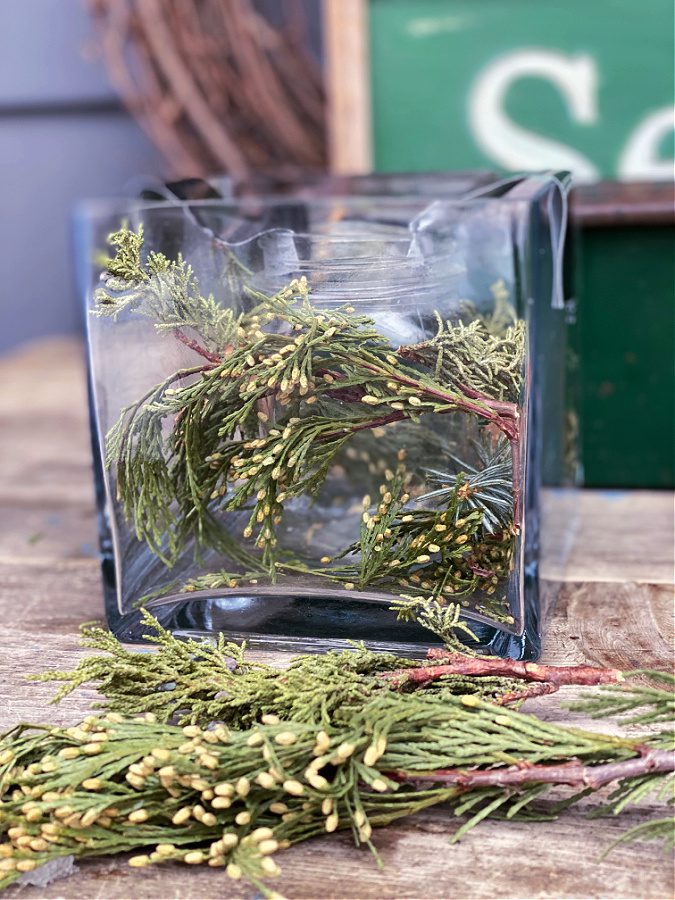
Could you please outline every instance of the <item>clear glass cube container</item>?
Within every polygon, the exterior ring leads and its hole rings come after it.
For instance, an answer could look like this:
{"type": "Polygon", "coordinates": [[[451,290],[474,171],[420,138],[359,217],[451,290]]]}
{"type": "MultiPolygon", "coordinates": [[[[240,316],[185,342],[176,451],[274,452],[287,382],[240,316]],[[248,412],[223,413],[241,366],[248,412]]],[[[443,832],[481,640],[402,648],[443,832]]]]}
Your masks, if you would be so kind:
{"type": "MultiPolygon", "coordinates": [[[[123,641],[143,639],[143,607],[177,635],[206,636],[222,633],[257,647],[310,650],[349,646],[354,641],[404,654],[422,654],[438,640],[409,613],[427,607],[457,609],[476,637],[466,641],[487,652],[532,660],[540,651],[542,614],[538,589],[539,485],[541,467],[539,307],[550,304],[552,254],[546,203],[554,184],[540,176],[496,197],[433,200],[429,197],[259,197],[181,202],[91,202],[77,215],[77,260],[86,301],[91,417],[106,609],[109,626],[123,641]]],[[[563,312],[548,315],[546,343],[555,342],[555,327],[563,312]]]]}

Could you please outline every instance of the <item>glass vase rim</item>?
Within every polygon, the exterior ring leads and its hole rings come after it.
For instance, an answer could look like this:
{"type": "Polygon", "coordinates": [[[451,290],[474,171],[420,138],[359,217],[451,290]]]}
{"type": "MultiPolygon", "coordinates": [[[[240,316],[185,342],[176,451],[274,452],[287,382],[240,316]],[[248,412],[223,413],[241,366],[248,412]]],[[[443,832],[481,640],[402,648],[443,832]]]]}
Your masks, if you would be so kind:
{"type": "Polygon", "coordinates": [[[380,194],[358,195],[322,195],[314,197],[290,193],[278,195],[263,194],[234,198],[207,198],[196,200],[145,200],[141,198],[109,197],[94,197],[82,199],[73,206],[74,217],[93,220],[109,215],[150,211],[187,211],[197,209],[218,209],[239,212],[254,204],[264,208],[270,208],[300,204],[310,207],[319,208],[342,204],[355,211],[371,208],[379,209],[396,208],[409,204],[411,209],[415,206],[414,216],[435,205],[460,208],[489,206],[497,203],[501,206],[520,203],[522,199],[508,196],[448,197],[411,193],[402,195],[380,194]]]}

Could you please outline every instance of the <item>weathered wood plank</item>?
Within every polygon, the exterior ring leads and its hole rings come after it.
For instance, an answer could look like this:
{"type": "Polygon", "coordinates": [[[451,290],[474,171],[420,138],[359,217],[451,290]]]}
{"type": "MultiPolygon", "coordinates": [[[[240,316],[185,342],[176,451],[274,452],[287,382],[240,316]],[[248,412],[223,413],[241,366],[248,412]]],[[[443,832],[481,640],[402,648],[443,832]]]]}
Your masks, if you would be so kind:
{"type": "Polygon", "coordinates": [[[0,560],[19,562],[44,559],[98,559],[99,548],[93,497],[86,503],[65,503],[36,499],[32,502],[4,499],[0,521],[0,560]]]}
{"type": "Polygon", "coordinates": [[[79,623],[103,618],[103,606],[99,565],[95,559],[82,560],[54,559],[42,557],[23,562],[0,560],[0,608],[2,612],[2,625],[20,629],[25,635],[60,634],[76,635],[79,623]]]}
{"type": "Polygon", "coordinates": [[[78,505],[93,509],[93,499],[83,352],[79,341],[64,338],[40,341],[0,360],[0,461],[0,497],[3,505],[18,502],[28,507],[55,504],[69,507],[78,505]]]}
{"type": "MultiPolygon", "coordinates": [[[[580,813],[571,813],[553,829],[551,825],[493,822],[470,833],[459,845],[449,846],[446,839],[457,823],[445,810],[434,810],[383,830],[375,836],[384,867],[380,872],[368,850],[356,850],[347,834],[314,840],[279,857],[283,875],[275,882],[275,889],[285,896],[299,900],[318,898],[424,898],[430,900],[536,897],[540,900],[552,898],[653,898],[663,900],[673,895],[673,881],[661,855],[649,844],[616,849],[604,862],[596,861],[600,851],[621,834],[622,822],[616,819],[588,820],[580,813]]],[[[169,866],[138,871],[127,868],[122,860],[98,860],[80,864],[80,873],[67,881],[58,882],[46,888],[8,889],[7,898],[76,898],[121,900],[128,897],[197,900],[216,897],[253,897],[253,892],[231,882],[219,871],[200,867],[169,866]]]]}
{"type": "Polygon", "coordinates": [[[674,594],[672,586],[614,582],[565,583],[559,592],[553,613],[545,630],[542,662],[564,665],[587,663],[616,667],[626,670],[637,668],[671,669],[673,664],[674,628],[674,594]]]}
{"type": "Polygon", "coordinates": [[[542,577],[551,580],[619,581],[670,584],[675,583],[675,523],[673,493],[666,491],[553,490],[543,491],[542,530],[542,577]]]}

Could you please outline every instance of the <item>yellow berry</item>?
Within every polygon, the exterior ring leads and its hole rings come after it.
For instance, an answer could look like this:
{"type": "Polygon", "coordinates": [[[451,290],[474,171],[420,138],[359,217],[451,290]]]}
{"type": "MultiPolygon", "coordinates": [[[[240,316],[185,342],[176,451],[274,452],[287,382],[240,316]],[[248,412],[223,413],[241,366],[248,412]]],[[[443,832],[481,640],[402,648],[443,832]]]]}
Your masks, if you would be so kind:
{"type": "Polygon", "coordinates": [[[139,809],[131,812],[128,816],[128,821],[134,823],[141,823],[146,821],[149,817],[148,812],[144,809],[139,809]]]}
{"type": "Polygon", "coordinates": [[[264,857],[261,861],[260,865],[265,874],[272,877],[279,875],[281,870],[274,860],[269,857],[264,857]]]}
{"type": "Polygon", "coordinates": [[[237,846],[239,839],[237,835],[233,833],[225,833],[222,837],[220,842],[224,850],[230,850],[237,846]]]}
{"type": "Polygon", "coordinates": [[[301,796],[305,791],[304,786],[298,781],[294,779],[289,779],[283,782],[283,787],[286,792],[294,796],[301,796]]]}
{"type": "Polygon", "coordinates": [[[267,839],[260,842],[258,846],[258,850],[263,856],[271,854],[277,851],[279,847],[279,845],[277,841],[273,839],[267,839]]]}
{"type": "Polygon", "coordinates": [[[183,824],[189,820],[192,814],[191,807],[183,807],[177,811],[172,818],[172,824],[179,825],[183,824]]]}
{"type": "Polygon", "coordinates": [[[255,780],[257,784],[263,788],[268,790],[274,788],[276,783],[275,778],[268,772],[262,772],[257,775],[255,780]]]}
{"type": "Polygon", "coordinates": [[[245,777],[241,777],[237,782],[235,788],[237,795],[243,798],[247,796],[250,790],[250,781],[245,777]]]}

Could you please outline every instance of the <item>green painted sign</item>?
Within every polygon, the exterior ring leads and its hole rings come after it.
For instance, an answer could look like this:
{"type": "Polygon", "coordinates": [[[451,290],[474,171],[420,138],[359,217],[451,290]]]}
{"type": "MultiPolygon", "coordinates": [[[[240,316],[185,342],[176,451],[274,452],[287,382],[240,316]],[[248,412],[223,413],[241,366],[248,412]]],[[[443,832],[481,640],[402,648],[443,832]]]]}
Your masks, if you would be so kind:
{"type": "Polygon", "coordinates": [[[375,168],[392,171],[478,167],[516,171],[548,168],[572,170],[577,182],[602,178],[669,180],[673,175],[674,100],[673,69],[673,0],[378,0],[368,3],[371,61],[375,168]]]}

